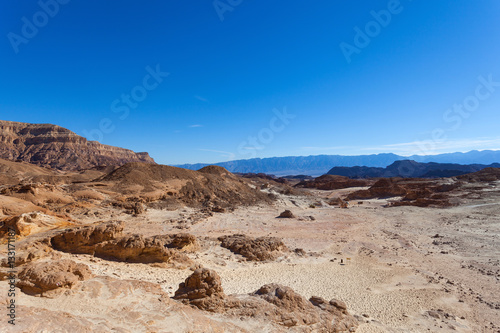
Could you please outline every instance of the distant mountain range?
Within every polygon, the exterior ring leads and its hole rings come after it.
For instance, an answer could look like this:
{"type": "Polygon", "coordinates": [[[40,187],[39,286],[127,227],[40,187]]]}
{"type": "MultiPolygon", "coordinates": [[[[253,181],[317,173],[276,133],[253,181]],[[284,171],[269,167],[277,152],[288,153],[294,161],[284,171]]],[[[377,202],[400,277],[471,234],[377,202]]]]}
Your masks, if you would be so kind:
{"type": "Polygon", "coordinates": [[[334,167],[327,174],[334,175],[345,176],[351,178],[395,177],[428,178],[449,177],[458,176],[479,171],[488,167],[500,168],[500,164],[496,163],[488,165],[476,164],[465,165],[449,163],[421,163],[410,160],[402,160],[393,163],[385,168],[375,167],[334,167]]]}
{"type": "MultiPolygon", "coordinates": [[[[350,167],[359,166],[384,168],[390,165],[396,161],[405,160],[411,160],[422,163],[427,163],[431,162],[440,163],[469,164],[478,164],[487,165],[500,162],[500,151],[485,150],[481,151],[474,150],[466,153],[450,153],[435,155],[424,155],[402,156],[390,153],[354,156],[332,155],[300,156],[265,158],[258,158],[217,163],[215,165],[222,166],[231,172],[248,173],[260,173],[273,174],[277,176],[294,175],[300,174],[314,176],[318,176],[326,173],[334,167],[350,167]]],[[[203,164],[184,164],[175,166],[193,170],[197,170],[211,164],[203,164]]]]}

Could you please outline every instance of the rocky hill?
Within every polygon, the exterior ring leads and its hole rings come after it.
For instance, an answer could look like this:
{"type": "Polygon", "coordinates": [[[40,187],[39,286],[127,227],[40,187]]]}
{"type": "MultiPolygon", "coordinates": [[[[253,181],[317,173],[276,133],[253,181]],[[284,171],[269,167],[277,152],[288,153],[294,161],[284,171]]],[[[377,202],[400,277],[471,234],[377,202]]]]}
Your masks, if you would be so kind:
{"type": "Polygon", "coordinates": [[[199,206],[234,207],[242,205],[249,205],[270,200],[268,195],[250,186],[243,180],[221,167],[215,166],[208,166],[198,171],[188,170],[171,166],[142,163],[129,163],[94,181],[102,188],[126,195],[132,200],[139,199],[146,202],[158,201],[171,202],[175,201],[190,206],[199,206]]]}
{"type": "Polygon", "coordinates": [[[41,166],[64,170],[77,170],[86,169],[98,166],[122,165],[129,162],[143,162],[154,163],[153,159],[146,153],[136,153],[130,150],[101,144],[95,141],[91,141],[59,126],[48,124],[34,124],[6,121],[0,121],[0,158],[11,160],[20,160],[41,166]]]}

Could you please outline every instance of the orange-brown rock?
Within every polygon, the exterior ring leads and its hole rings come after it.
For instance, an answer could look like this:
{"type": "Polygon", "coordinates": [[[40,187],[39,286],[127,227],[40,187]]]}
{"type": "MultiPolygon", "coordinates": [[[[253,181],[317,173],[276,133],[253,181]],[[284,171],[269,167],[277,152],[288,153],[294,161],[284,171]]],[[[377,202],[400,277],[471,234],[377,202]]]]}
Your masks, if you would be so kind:
{"type": "Polygon", "coordinates": [[[59,126],[48,124],[34,124],[6,121],[0,121],[0,158],[11,160],[20,160],[41,166],[49,167],[64,170],[78,170],[91,168],[97,166],[122,165],[129,162],[143,162],[154,163],[153,159],[146,153],[136,153],[130,150],[101,144],[96,141],[91,141],[59,126]]]}
{"type": "Polygon", "coordinates": [[[112,240],[120,236],[123,230],[123,223],[119,222],[111,222],[102,224],[70,229],[62,232],[56,235],[51,238],[51,244],[53,248],[64,252],[86,254],[93,254],[95,250],[95,246],[99,243],[106,241],[112,240]]]}
{"type": "Polygon", "coordinates": [[[157,240],[165,247],[180,250],[187,252],[193,252],[199,249],[200,247],[199,243],[196,237],[190,234],[186,233],[180,233],[176,234],[169,234],[153,236],[152,235],[152,239],[157,240]]]}
{"type": "Polygon", "coordinates": [[[332,199],[328,201],[328,204],[332,206],[337,206],[341,208],[348,208],[348,201],[341,199],[343,198],[338,197],[333,199],[332,199]]]}
{"type": "Polygon", "coordinates": [[[40,231],[68,225],[72,224],[64,219],[39,212],[30,212],[7,218],[2,221],[2,225],[0,228],[0,238],[5,237],[9,229],[14,230],[17,237],[18,236],[27,236],[40,231]]]}
{"type": "Polygon", "coordinates": [[[199,268],[192,273],[183,283],[179,284],[179,288],[175,293],[174,299],[183,301],[183,303],[195,306],[200,309],[212,312],[221,312],[224,308],[224,302],[227,297],[224,293],[219,275],[215,271],[205,268],[199,268]]]}
{"type": "Polygon", "coordinates": [[[319,297],[312,297],[309,301],[288,287],[275,284],[265,285],[255,292],[247,295],[226,295],[223,290],[220,278],[216,272],[205,268],[197,270],[181,284],[175,294],[175,299],[205,311],[216,312],[222,315],[237,318],[246,317],[256,319],[262,322],[270,322],[281,327],[294,327],[294,332],[353,332],[358,324],[355,318],[347,312],[345,303],[335,300],[328,302],[319,297]]]}
{"type": "Polygon", "coordinates": [[[141,235],[131,235],[112,240],[99,243],[94,248],[94,256],[106,259],[137,263],[146,263],[169,262],[173,261],[186,263],[191,261],[186,255],[174,249],[166,248],[163,243],[156,239],[152,238],[146,238],[141,235]]]}
{"type": "Polygon", "coordinates": [[[282,218],[295,218],[295,215],[291,212],[293,211],[288,210],[284,210],[286,211],[281,212],[279,216],[277,217],[282,218]]]}
{"type": "Polygon", "coordinates": [[[21,270],[18,276],[19,281],[17,285],[22,291],[28,294],[45,294],[59,288],[70,288],[79,282],[86,280],[92,277],[92,274],[88,266],[68,260],[60,260],[57,261],[29,263],[21,270]]]}
{"type": "MultiPolygon", "coordinates": [[[[48,239],[44,239],[39,241],[28,241],[17,243],[16,249],[15,262],[15,266],[19,267],[27,263],[38,260],[44,258],[50,257],[50,260],[58,260],[61,258],[61,254],[56,252],[50,247],[48,243],[48,239]]],[[[0,267],[10,267],[10,263],[8,258],[3,258],[0,262],[0,267]]]]}
{"type": "Polygon", "coordinates": [[[273,260],[277,258],[284,251],[288,250],[284,243],[279,238],[273,237],[264,237],[254,238],[241,234],[236,234],[232,235],[220,236],[217,240],[221,241],[221,246],[226,248],[237,254],[244,256],[248,260],[258,261],[273,260]]]}

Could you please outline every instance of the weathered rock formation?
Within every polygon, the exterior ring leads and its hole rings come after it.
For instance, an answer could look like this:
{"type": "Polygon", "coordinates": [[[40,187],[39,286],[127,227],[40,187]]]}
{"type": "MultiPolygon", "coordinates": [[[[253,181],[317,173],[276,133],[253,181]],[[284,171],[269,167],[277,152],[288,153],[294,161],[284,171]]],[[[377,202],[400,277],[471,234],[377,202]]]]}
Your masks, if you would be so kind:
{"type": "Polygon", "coordinates": [[[170,249],[164,246],[164,244],[158,240],[153,238],[146,238],[141,235],[131,235],[100,243],[95,246],[94,252],[94,256],[106,259],[136,263],[146,263],[169,262],[173,261],[178,262],[191,263],[190,259],[185,255],[174,249],[170,249]]]}
{"type": "Polygon", "coordinates": [[[277,217],[282,218],[295,218],[295,216],[290,210],[286,210],[282,212],[281,212],[279,216],[277,217]]]}
{"type": "Polygon", "coordinates": [[[314,188],[322,190],[332,190],[353,187],[361,187],[370,185],[370,180],[358,179],[352,179],[348,177],[335,175],[330,175],[326,174],[328,175],[323,175],[312,180],[306,180],[302,181],[295,185],[295,187],[300,188],[314,188]]]}
{"type": "Polygon", "coordinates": [[[193,305],[200,309],[213,312],[218,312],[224,308],[224,302],[227,297],[224,293],[219,275],[215,271],[204,268],[201,268],[194,271],[184,282],[180,284],[178,289],[175,293],[174,299],[183,301],[183,303],[193,305]]]}
{"type": "Polygon", "coordinates": [[[154,163],[153,159],[146,153],[136,153],[130,150],[101,144],[96,141],[91,141],[59,126],[48,124],[33,124],[5,121],[0,121],[0,158],[11,160],[20,160],[41,166],[65,170],[74,170],[87,169],[98,166],[121,165],[130,162],[143,162],[154,163]]]}
{"type": "Polygon", "coordinates": [[[104,259],[122,261],[136,263],[159,263],[163,262],[167,263],[174,262],[189,265],[193,262],[184,254],[178,250],[192,251],[198,248],[198,242],[194,236],[187,234],[182,234],[160,235],[149,237],[145,237],[137,234],[122,236],[123,226],[123,222],[110,222],[97,225],[76,228],[61,232],[51,238],[50,243],[54,249],[65,252],[79,254],[90,254],[104,259]]]}
{"type": "Polygon", "coordinates": [[[217,240],[221,241],[221,246],[228,249],[237,254],[244,256],[248,260],[257,261],[274,260],[284,251],[288,250],[284,243],[279,238],[273,237],[266,237],[252,238],[242,234],[236,234],[232,235],[220,236],[217,240]]]}
{"type": "Polygon", "coordinates": [[[44,214],[40,212],[31,212],[10,217],[3,220],[0,219],[1,224],[0,229],[0,238],[5,237],[9,229],[14,230],[17,236],[26,236],[44,230],[70,225],[68,221],[60,218],[44,214]]]}
{"type": "Polygon", "coordinates": [[[347,196],[348,200],[360,199],[381,198],[385,198],[399,196],[404,196],[407,192],[405,188],[398,184],[398,180],[391,178],[381,178],[367,190],[362,190],[354,192],[347,196]]]}
{"type": "Polygon", "coordinates": [[[152,239],[159,241],[164,247],[169,248],[180,250],[184,252],[192,252],[197,251],[200,247],[199,243],[196,237],[190,234],[184,233],[180,233],[176,234],[169,234],[153,236],[152,239]]]}
{"type": "Polygon", "coordinates": [[[466,182],[490,182],[500,180],[500,168],[486,168],[479,171],[473,173],[467,174],[460,176],[456,177],[459,179],[466,182]]]}
{"type": "Polygon", "coordinates": [[[19,281],[17,285],[22,291],[28,294],[43,294],[59,288],[70,288],[79,282],[86,280],[92,277],[92,274],[88,266],[68,260],[58,260],[60,261],[40,262],[26,264],[19,274],[19,281]]]}
{"type": "Polygon", "coordinates": [[[268,321],[280,327],[294,328],[293,332],[353,332],[358,324],[355,318],[348,313],[344,302],[336,300],[327,301],[320,297],[313,296],[309,301],[288,287],[275,284],[265,285],[253,293],[246,295],[226,295],[223,290],[220,278],[216,272],[205,268],[197,269],[197,270],[181,284],[175,294],[174,299],[202,310],[239,318],[245,317],[268,321]]]}
{"type": "Polygon", "coordinates": [[[427,206],[444,207],[451,206],[452,204],[449,199],[449,193],[461,185],[457,182],[445,183],[439,180],[411,179],[391,178],[382,178],[367,190],[355,191],[346,196],[346,200],[364,199],[381,198],[402,197],[397,201],[391,202],[391,206],[410,206],[429,207],[427,206]]]}
{"type": "Polygon", "coordinates": [[[113,240],[121,235],[123,230],[123,222],[111,222],[102,224],[76,228],[64,231],[52,237],[51,244],[54,249],[64,252],[79,254],[93,254],[95,250],[96,245],[102,242],[113,240]]]}

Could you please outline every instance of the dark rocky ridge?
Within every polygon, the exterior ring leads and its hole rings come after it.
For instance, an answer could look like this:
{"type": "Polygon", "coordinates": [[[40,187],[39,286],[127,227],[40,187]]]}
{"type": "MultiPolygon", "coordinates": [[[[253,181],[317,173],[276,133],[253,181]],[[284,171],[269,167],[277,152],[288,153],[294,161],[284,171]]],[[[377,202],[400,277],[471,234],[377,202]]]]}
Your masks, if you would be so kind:
{"type": "Polygon", "coordinates": [[[22,161],[41,166],[64,170],[76,170],[87,169],[99,166],[118,166],[130,162],[141,162],[154,163],[153,159],[146,153],[136,153],[127,149],[112,146],[104,145],[96,141],[90,141],[60,126],[48,124],[34,124],[6,121],[0,121],[0,158],[16,161],[22,161]]]}
{"type": "Polygon", "coordinates": [[[449,163],[421,163],[411,160],[404,160],[395,162],[385,168],[360,166],[350,167],[334,167],[327,174],[334,175],[343,176],[351,178],[369,178],[382,177],[386,178],[395,177],[420,178],[432,178],[451,177],[458,176],[478,171],[488,167],[496,168],[500,167],[500,163],[494,163],[490,165],[475,164],[465,165],[449,163]]]}

